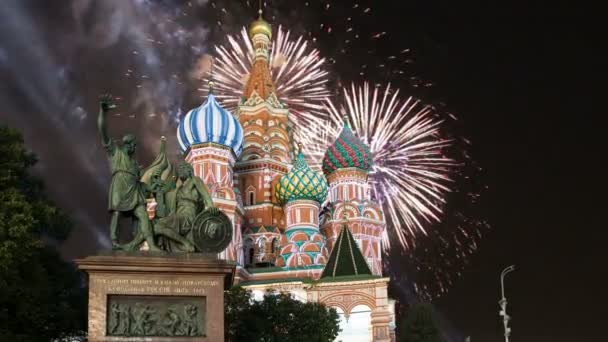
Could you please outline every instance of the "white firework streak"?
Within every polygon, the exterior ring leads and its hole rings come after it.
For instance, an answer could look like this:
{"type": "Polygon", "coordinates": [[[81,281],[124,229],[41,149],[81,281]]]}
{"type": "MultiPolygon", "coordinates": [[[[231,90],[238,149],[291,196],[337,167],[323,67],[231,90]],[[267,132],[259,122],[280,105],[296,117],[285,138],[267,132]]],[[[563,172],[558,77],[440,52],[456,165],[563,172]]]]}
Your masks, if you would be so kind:
{"type": "MultiPolygon", "coordinates": [[[[441,220],[446,194],[452,191],[454,184],[451,177],[458,167],[458,162],[445,155],[444,151],[451,147],[453,140],[442,137],[441,131],[443,120],[437,118],[431,107],[422,105],[419,100],[409,97],[405,100],[399,99],[399,90],[393,90],[388,84],[383,90],[379,87],[372,89],[368,83],[364,83],[362,87],[352,84],[350,88],[343,88],[344,103],[338,107],[326,98],[326,110],[329,117],[325,120],[317,119],[315,124],[305,127],[296,135],[296,139],[303,143],[305,152],[317,169],[327,147],[338,137],[342,127],[344,117],[348,117],[351,126],[356,135],[369,146],[373,156],[373,167],[370,173],[370,181],[373,196],[383,207],[389,227],[398,239],[398,244],[407,250],[413,247],[416,238],[419,234],[428,235],[425,226],[441,220]]],[[[385,249],[392,248],[386,232],[383,237],[385,249]]]]}
{"type": "MultiPolygon", "coordinates": [[[[311,48],[309,42],[301,36],[294,40],[291,39],[291,33],[279,26],[275,33],[270,56],[270,69],[278,98],[287,105],[291,114],[290,118],[296,127],[302,126],[324,115],[324,101],[331,95],[327,88],[328,78],[328,72],[323,69],[326,62],[325,58],[321,58],[319,51],[315,48],[311,48]]],[[[244,88],[249,76],[253,57],[253,47],[249,38],[246,28],[242,28],[239,34],[235,36],[229,35],[227,45],[220,45],[215,47],[214,66],[211,71],[210,80],[214,82],[214,92],[217,98],[226,109],[234,112],[242,97],[244,88]]],[[[201,90],[207,91],[209,79],[204,79],[204,84],[201,90]]]]}

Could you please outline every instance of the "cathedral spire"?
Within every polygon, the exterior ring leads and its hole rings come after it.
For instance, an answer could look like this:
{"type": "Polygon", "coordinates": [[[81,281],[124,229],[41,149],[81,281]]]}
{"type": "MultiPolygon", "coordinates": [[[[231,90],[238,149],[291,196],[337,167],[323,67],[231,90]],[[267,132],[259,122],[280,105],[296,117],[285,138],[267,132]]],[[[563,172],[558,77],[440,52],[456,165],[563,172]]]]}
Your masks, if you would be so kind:
{"type": "Polygon", "coordinates": [[[275,90],[270,72],[269,59],[269,53],[270,41],[272,37],[272,29],[270,24],[263,19],[261,5],[258,12],[260,17],[251,23],[249,30],[249,34],[254,50],[254,60],[250,75],[245,88],[244,97],[249,99],[255,91],[262,99],[266,100],[275,90]]]}
{"type": "Polygon", "coordinates": [[[322,280],[343,276],[358,277],[365,277],[372,276],[372,273],[348,226],[348,217],[346,214],[342,222],[342,227],[335,243],[328,261],[321,275],[322,280]]]}

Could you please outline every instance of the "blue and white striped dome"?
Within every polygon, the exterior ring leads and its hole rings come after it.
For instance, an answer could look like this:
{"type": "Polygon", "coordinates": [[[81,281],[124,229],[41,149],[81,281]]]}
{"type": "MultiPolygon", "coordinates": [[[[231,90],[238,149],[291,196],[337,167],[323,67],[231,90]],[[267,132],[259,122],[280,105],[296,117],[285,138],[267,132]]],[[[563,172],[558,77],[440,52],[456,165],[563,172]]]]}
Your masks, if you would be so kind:
{"type": "Polygon", "coordinates": [[[178,141],[182,152],[184,152],[193,145],[204,143],[211,142],[226,146],[231,148],[237,157],[242,153],[244,139],[243,130],[239,122],[234,116],[219,105],[213,94],[209,94],[206,102],[199,107],[191,110],[181,120],[177,130],[178,141]]]}

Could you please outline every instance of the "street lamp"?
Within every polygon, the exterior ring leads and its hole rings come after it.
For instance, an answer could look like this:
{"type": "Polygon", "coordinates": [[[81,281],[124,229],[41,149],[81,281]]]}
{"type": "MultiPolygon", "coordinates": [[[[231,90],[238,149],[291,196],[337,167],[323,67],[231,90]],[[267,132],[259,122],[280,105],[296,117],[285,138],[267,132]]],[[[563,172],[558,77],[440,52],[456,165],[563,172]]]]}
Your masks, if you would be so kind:
{"type": "Polygon", "coordinates": [[[509,273],[515,270],[515,265],[510,265],[512,266],[507,267],[502,271],[501,276],[501,291],[502,297],[498,302],[501,308],[498,315],[503,317],[504,330],[505,342],[509,342],[509,337],[511,329],[507,326],[510,319],[506,312],[507,300],[505,296],[504,287],[504,277],[509,273]]]}

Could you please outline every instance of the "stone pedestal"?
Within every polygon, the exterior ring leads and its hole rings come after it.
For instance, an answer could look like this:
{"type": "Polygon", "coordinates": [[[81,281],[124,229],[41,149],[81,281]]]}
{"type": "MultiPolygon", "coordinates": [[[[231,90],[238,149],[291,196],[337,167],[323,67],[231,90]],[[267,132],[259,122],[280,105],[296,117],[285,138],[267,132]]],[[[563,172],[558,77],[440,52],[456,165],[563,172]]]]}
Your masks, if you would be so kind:
{"type": "Polygon", "coordinates": [[[234,277],[235,265],[232,261],[218,260],[217,255],[191,254],[170,254],[139,252],[108,252],[108,253],[77,260],[78,267],[89,274],[88,342],[107,341],[163,341],[167,342],[180,341],[184,342],[197,341],[224,342],[224,289],[231,286],[234,277]]]}

